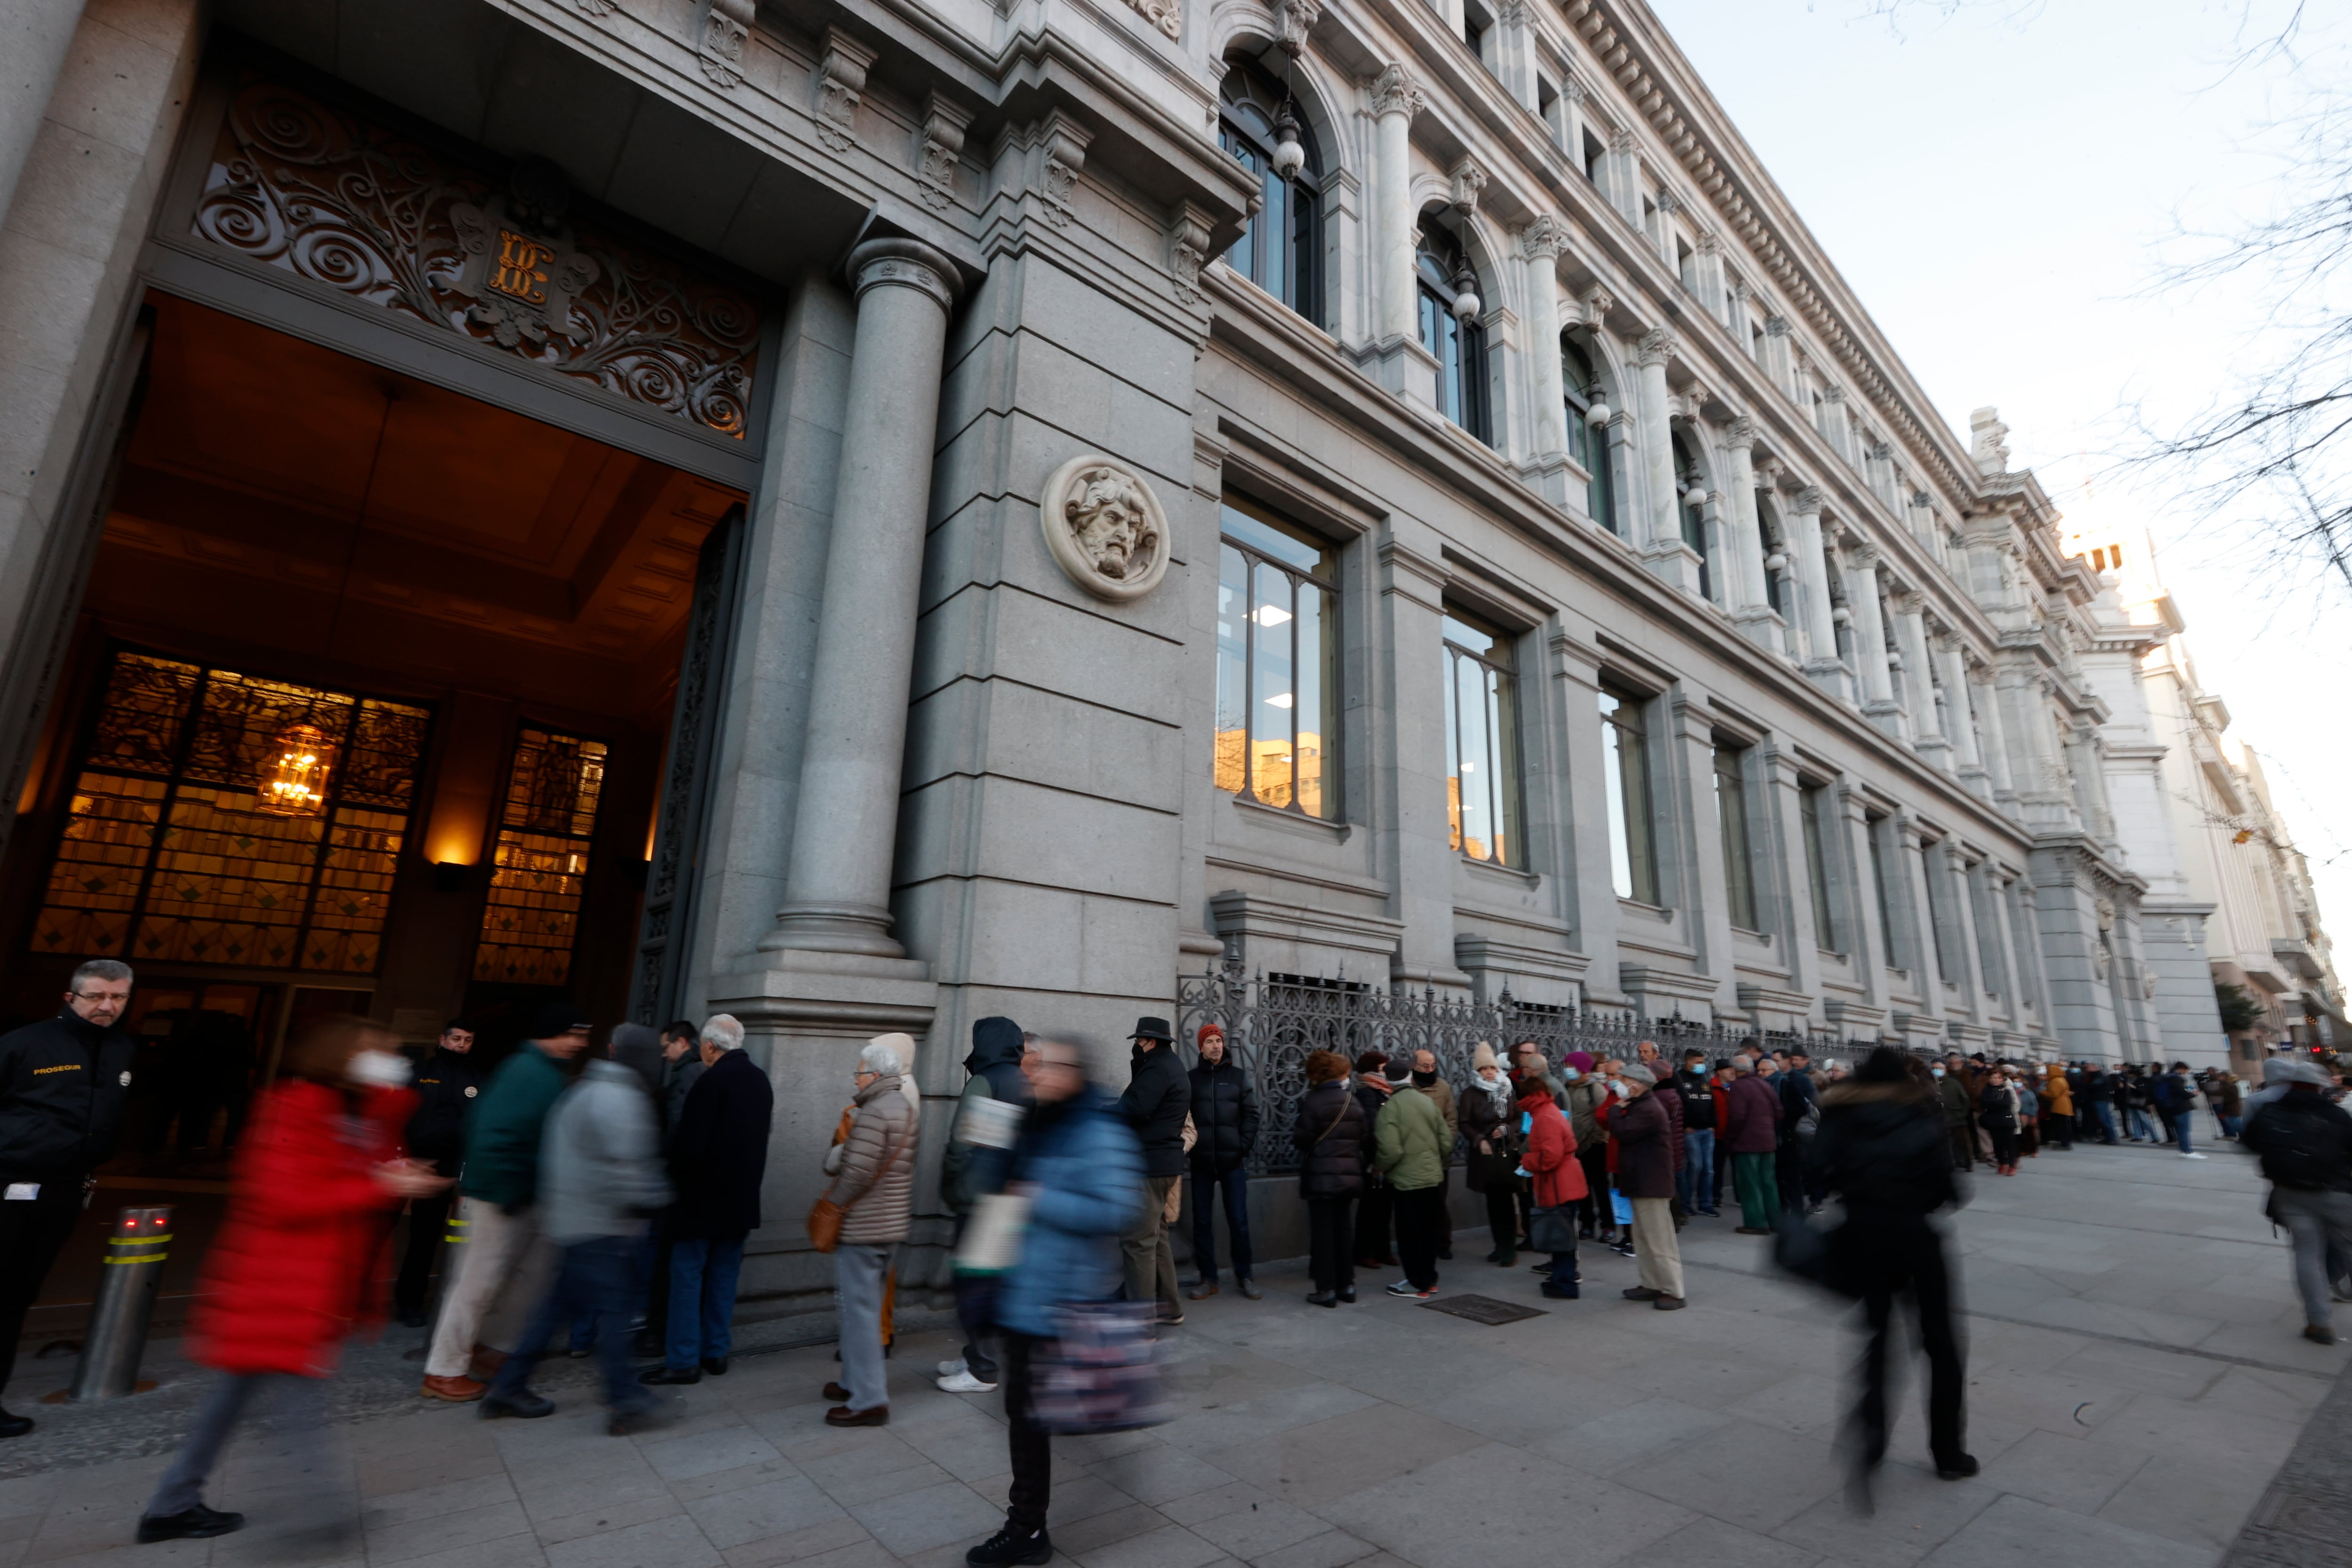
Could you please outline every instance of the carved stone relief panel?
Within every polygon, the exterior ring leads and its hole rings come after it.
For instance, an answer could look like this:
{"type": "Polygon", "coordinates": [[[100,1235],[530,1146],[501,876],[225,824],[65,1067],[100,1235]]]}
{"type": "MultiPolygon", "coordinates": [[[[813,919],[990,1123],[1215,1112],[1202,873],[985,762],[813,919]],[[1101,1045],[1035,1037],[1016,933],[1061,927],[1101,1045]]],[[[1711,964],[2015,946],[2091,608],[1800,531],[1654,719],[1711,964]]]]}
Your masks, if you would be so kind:
{"type": "Polygon", "coordinates": [[[569,183],[551,163],[525,160],[501,186],[482,174],[296,90],[251,78],[236,92],[215,144],[192,226],[196,237],[247,258],[451,331],[618,396],[739,440],[744,434],[761,321],[752,300],[664,257],[572,219],[569,183]]]}
{"type": "Polygon", "coordinates": [[[1182,15],[1181,0],[1128,0],[1128,4],[1143,16],[1155,27],[1171,40],[1181,40],[1182,15]]]}
{"type": "Polygon", "coordinates": [[[1166,514],[1148,482],[1129,467],[1098,454],[1082,454],[1063,464],[1045,484],[1041,503],[1041,521],[1049,552],[1066,574],[1091,595],[1118,604],[1135,601],[1150,592],[1163,577],[1171,551],[1166,514]]]}

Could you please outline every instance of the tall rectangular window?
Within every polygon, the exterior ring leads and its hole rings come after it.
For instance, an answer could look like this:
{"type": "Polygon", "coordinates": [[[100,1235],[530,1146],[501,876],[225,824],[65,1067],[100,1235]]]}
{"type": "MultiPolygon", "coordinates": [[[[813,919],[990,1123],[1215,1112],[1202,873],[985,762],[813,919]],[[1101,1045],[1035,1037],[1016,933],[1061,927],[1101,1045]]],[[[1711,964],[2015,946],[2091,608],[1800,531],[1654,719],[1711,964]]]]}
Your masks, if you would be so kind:
{"type": "Polygon", "coordinates": [[[1214,768],[1215,785],[1265,805],[1318,818],[1336,818],[1340,811],[1333,745],[1338,728],[1336,560],[1333,551],[1306,533],[1227,500],[1223,507],[1219,584],[1214,768]]]}
{"type": "Polygon", "coordinates": [[[1646,700],[1603,689],[1599,695],[1611,838],[1612,883],[1618,896],[1653,904],[1659,902],[1646,740],[1646,700]]]}
{"type": "Polygon", "coordinates": [[[1718,743],[1714,749],[1713,781],[1722,843],[1729,919],[1734,926],[1751,931],[1759,929],[1746,799],[1744,771],[1747,748],[1718,743]]]}
{"type": "Polygon", "coordinates": [[[2008,989],[2006,973],[2000,956],[1997,921],[1986,868],[1980,864],[1968,868],[1967,882],[1974,924],[1979,963],[1986,991],[1998,995],[2008,989]]]}
{"type": "Polygon", "coordinates": [[[1942,852],[1941,845],[1923,844],[1920,848],[1920,858],[1927,897],[1929,922],[1938,974],[1946,984],[1967,984],[1963,957],[1952,938],[1952,926],[1957,915],[1952,907],[1946,878],[1937,870],[1937,858],[1942,852]]]}
{"type": "Polygon", "coordinates": [[[1830,828],[1828,786],[1809,784],[1800,786],[1801,811],[1808,878],[1813,913],[1813,926],[1817,945],[1824,951],[1841,951],[1836,936],[1835,914],[1831,903],[1826,849],[1830,828]]]}
{"type": "Polygon", "coordinates": [[[492,876],[472,976],[478,980],[557,986],[568,982],[607,757],[605,743],[526,726],[520,733],[496,842],[492,876]]]}
{"type": "Polygon", "coordinates": [[[1515,664],[1508,637],[1451,611],[1443,619],[1448,763],[1447,790],[1452,846],[1472,858],[1523,868],[1527,860],[1520,820],[1515,664]]]}
{"type": "Polygon", "coordinates": [[[1885,858],[1882,843],[1887,819],[1881,816],[1867,818],[1866,828],[1878,924],[1882,939],[1882,964],[1887,967],[1901,967],[1892,925],[1890,891],[1887,879],[1885,858]]]}
{"type": "Polygon", "coordinates": [[[405,840],[430,716],[428,710],[123,650],[114,654],[29,943],[34,952],[359,974],[377,970],[397,859],[405,840]]]}

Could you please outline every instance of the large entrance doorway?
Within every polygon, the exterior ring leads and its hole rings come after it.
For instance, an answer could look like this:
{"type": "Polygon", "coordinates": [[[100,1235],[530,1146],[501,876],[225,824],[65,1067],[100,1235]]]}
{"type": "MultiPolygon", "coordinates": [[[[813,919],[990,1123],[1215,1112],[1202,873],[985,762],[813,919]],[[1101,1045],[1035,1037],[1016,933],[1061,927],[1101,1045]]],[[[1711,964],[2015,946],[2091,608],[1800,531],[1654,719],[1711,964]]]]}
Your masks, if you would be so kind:
{"type": "MultiPolygon", "coordinates": [[[[707,542],[734,526],[744,497],[722,484],[185,299],[154,290],[146,367],[57,700],[52,703],[0,879],[0,1006],[8,1026],[54,1011],[73,965],[93,956],[121,957],[138,973],[131,1026],[141,1040],[131,1121],[92,1219],[147,1190],[182,1207],[168,1296],[191,1283],[250,1096],[272,1078],[288,1037],[320,1013],[369,1013],[423,1049],[454,1016],[473,1020],[487,1055],[501,1055],[540,1001],[564,996],[607,1024],[625,1017],[671,709],[707,542]]],[[[49,1303],[87,1300],[91,1284],[67,1264],[50,1279],[49,1303]]],[[[93,1265],[99,1249],[76,1243],[67,1258],[93,1265]]]]}

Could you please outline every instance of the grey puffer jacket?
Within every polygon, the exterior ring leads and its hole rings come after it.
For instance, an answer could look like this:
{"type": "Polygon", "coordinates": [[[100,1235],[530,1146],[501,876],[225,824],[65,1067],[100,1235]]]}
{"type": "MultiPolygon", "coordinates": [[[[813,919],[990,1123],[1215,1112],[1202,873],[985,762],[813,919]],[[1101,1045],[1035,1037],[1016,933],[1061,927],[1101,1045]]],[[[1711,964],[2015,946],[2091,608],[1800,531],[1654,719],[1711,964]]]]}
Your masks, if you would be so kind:
{"type": "Polygon", "coordinates": [[[659,1155],[659,1136],[651,1099],[639,1075],[614,1061],[588,1062],[579,1080],[564,1091],[550,1113],[540,1150],[538,1196],[543,1231],[551,1242],[566,1246],[592,1239],[644,1235],[650,1216],[669,1205],[671,1194],[659,1155]]]}
{"type": "Polygon", "coordinates": [[[878,1079],[856,1093],[853,1122],[835,1179],[824,1195],[845,1212],[840,1241],[850,1245],[887,1246],[905,1239],[908,1233],[919,1133],[915,1111],[901,1089],[901,1077],[891,1074],[878,1079]]]}

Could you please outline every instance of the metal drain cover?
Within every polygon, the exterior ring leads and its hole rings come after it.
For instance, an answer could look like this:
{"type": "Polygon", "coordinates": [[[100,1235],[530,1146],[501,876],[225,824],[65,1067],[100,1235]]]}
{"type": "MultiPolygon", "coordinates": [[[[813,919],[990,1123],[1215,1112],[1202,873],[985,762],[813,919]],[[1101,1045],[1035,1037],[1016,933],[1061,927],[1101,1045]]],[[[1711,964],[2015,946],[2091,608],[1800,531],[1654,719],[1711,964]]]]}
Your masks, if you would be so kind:
{"type": "Polygon", "coordinates": [[[1424,1309],[1446,1313],[1487,1326],[1498,1326],[1547,1314],[1541,1310],[1482,1295],[1471,1294],[1420,1303],[1424,1309]]]}

